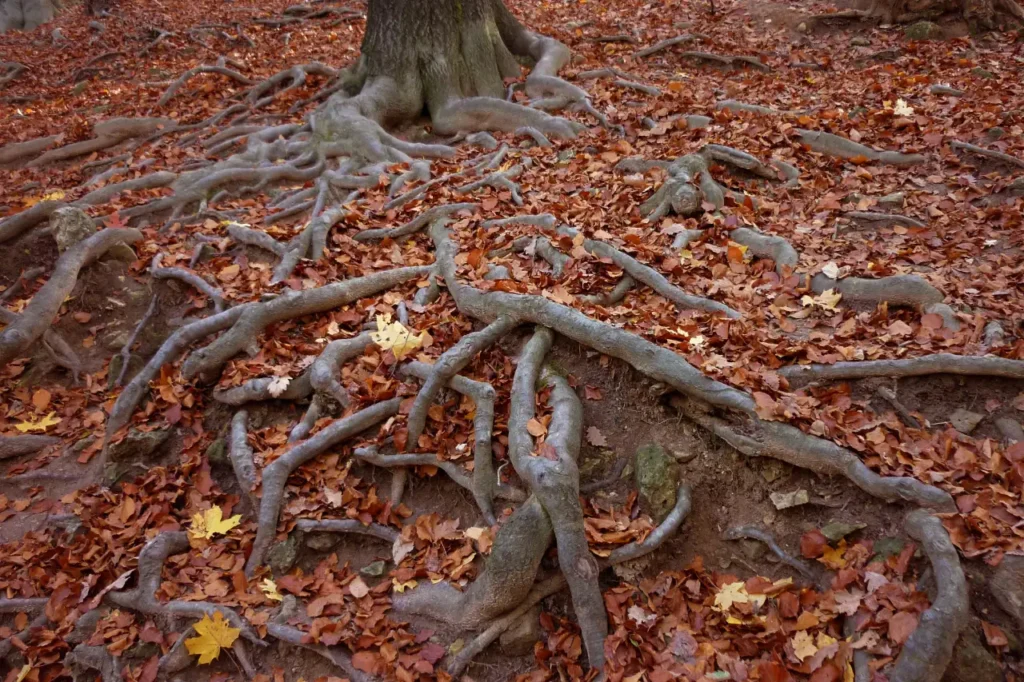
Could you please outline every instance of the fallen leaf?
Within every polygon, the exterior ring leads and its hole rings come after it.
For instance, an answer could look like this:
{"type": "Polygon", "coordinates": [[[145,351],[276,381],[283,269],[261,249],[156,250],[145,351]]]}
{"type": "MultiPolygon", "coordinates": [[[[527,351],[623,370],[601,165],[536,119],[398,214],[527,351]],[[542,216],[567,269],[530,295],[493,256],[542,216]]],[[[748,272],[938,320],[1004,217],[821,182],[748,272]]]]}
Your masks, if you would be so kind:
{"type": "Polygon", "coordinates": [[[589,426],[586,433],[587,440],[590,444],[596,447],[607,447],[608,443],[601,431],[595,426],[589,426]]]}
{"type": "Polygon", "coordinates": [[[429,336],[425,331],[417,335],[397,321],[391,322],[391,315],[377,315],[376,322],[378,331],[371,334],[372,341],[385,350],[390,350],[394,355],[396,359],[400,360],[413,351],[422,346],[429,336]]]}
{"type": "Polygon", "coordinates": [[[291,382],[291,378],[287,376],[278,376],[273,378],[268,387],[268,391],[272,397],[278,397],[286,391],[291,382]]]}
{"type": "Polygon", "coordinates": [[[539,421],[535,418],[531,418],[526,425],[528,431],[532,436],[537,437],[544,436],[547,432],[547,428],[539,421]]]}
{"type": "Polygon", "coordinates": [[[811,635],[805,630],[801,630],[794,635],[790,642],[796,657],[801,661],[817,653],[818,649],[811,635]]]}
{"type": "Polygon", "coordinates": [[[15,425],[16,429],[23,433],[31,431],[46,431],[49,427],[60,423],[63,419],[55,417],[55,412],[50,412],[48,415],[37,421],[28,420],[15,425]]]}
{"type": "Polygon", "coordinates": [[[49,405],[51,398],[51,393],[45,389],[37,389],[32,396],[32,403],[36,410],[41,412],[49,405]]]}
{"type": "Polygon", "coordinates": [[[230,282],[237,278],[240,272],[240,266],[236,263],[222,268],[216,275],[217,279],[223,282],[230,282]]]}
{"type": "Polygon", "coordinates": [[[260,584],[260,589],[267,598],[274,601],[283,601],[283,595],[278,590],[276,582],[269,578],[265,578],[260,584]]]}
{"type": "Polygon", "coordinates": [[[802,535],[800,541],[801,554],[806,558],[816,558],[821,556],[828,547],[828,540],[820,531],[815,529],[807,532],[802,535]]]}
{"type": "Polygon", "coordinates": [[[230,648],[240,633],[240,629],[231,627],[225,620],[221,611],[215,611],[212,621],[208,614],[193,626],[198,636],[186,640],[185,645],[190,655],[199,655],[198,664],[208,664],[217,659],[222,648],[230,648]]]}
{"type": "Polygon", "coordinates": [[[194,538],[211,538],[217,535],[222,535],[240,524],[241,515],[236,515],[224,520],[221,507],[215,506],[203,512],[194,514],[189,532],[190,536],[194,538]]]}
{"type": "Polygon", "coordinates": [[[350,594],[357,599],[364,597],[369,593],[369,588],[363,580],[357,575],[349,584],[348,586],[350,594]]]}
{"type": "Polygon", "coordinates": [[[888,625],[888,635],[891,640],[898,644],[903,644],[912,633],[916,630],[918,623],[918,616],[912,613],[901,611],[890,618],[888,625]]]}

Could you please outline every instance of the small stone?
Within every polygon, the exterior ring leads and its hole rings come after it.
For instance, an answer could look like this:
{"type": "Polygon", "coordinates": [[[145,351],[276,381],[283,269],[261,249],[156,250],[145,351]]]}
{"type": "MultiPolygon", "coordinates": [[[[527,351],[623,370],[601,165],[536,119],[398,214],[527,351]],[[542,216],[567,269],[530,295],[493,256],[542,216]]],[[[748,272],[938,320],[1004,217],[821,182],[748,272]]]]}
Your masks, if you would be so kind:
{"type": "Polygon", "coordinates": [[[783,476],[785,472],[785,466],[781,461],[772,459],[767,459],[762,462],[761,473],[766,482],[771,483],[783,476]]]}
{"type": "Polygon", "coordinates": [[[996,126],[986,131],[985,135],[989,139],[994,141],[1002,139],[1006,135],[1006,131],[1003,127],[996,126]]]}
{"type": "Polygon", "coordinates": [[[970,434],[985,417],[986,415],[958,408],[950,415],[949,420],[953,427],[958,431],[964,434],[970,434]]]}
{"type": "Polygon", "coordinates": [[[119,352],[130,338],[131,332],[127,330],[121,330],[106,335],[102,337],[101,342],[106,349],[119,352]]]}
{"type": "Polygon", "coordinates": [[[216,465],[229,464],[229,460],[227,452],[227,444],[224,439],[218,438],[211,443],[207,448],[205,452],[207,459],[211,465],[216,465]]]}
{"type": "Polygon", "coordinates": [[[540,613],[540,607],[536,605],[510,626],[500,637],[500,644],[502,652],[508,655],[519,656],[531,653],[536,642],[541,640],[542,632],[539,621],[540,613]]]}
{"type": "Polygon", "coordinates": [[[770,499],[777,510],[782,510],[807,504],[809,501],[809,495],[806,489],[800,489],[787,493],[774,492],[770,494],[770,499]]]}
{"type": "Polygon", "coordinates": [[[969,627],[964,629],[954,648],[953,655],[941,682],[1001,682],[1004,677],[999,663],[990,651],[986,648],[974,627],[969,627]]]}
{"type": "Polygon", "coordinates": [[[170,429],[157,429],[149,431],[142,431],[132,428],[123,441],[110,445],[108,452],[108,459],[113,462],[126,462],[137,463],[148,458],[161,447],[171,434],[170,429]]]}
{"type": "Polygon", "coordinates": [[[835,542],[858,530],[865,528],[867,526],[861,523],[853,524],[838,522],[833,522],[821,528],[821,532],[830,542],[835,542]]]}
{"type": "Polygon", "coordinates": [[[961,327],[960,323],[953,308],[947,304],[939,302],[940,303],[932,303],[923,307],[926,314],[935,314],[941,317],[943,322],[943,327],[955,331],[959,331],[961,327]]]}
{"type": "Polygon", "coordinates": [[[340,540],[337,534],[329,533],[312,533],[305,536],[305,545],[312,550],[320,552],[324,552],[328,551],[338,544],[340,540]]]}
{"type": "Polygon", "coordinates": [[[851,40],[851,45],[854,46],[866,47],[871,45],[871,40],[864,36],[854,36],[851,40]]]}
{"type": "Polygon", "coordinates": [[[903,208],[905,204],[905,194],[902,192],[895,192],[879,199],[878,204],[884,207],[894,209],[899,208],[903,208]]]}
{"type": "Polygon", "coordinates": [[[49,226],[58,246],[58,250],[61,254],[76,244],[94,234],[97,229],[91,217],[78,207],[65,206],[55,210],[51,216],[49,226]]]}
{"type": "Polygon", "coordinates": [[[709,127],[713,120],[709,117],[701,115],[686,115],[684,118],[689,129],[703,129],[709,127]]]}
{"type": "Polygon", "coordinates": [[[384,574],[386,567],[386,563],[382,560],[377,560],[363,567],[359,572],[363,575],[374,577],[378,577],[384,574]]]}
{"type": "Polygon", "coordinates": [[[884,560],[890,557],[897,556],[903,550],[905,543],[903,539],[894,537],[884,537],[874,541],[872,546],[875,554],[871,561],[880,560],[884,560]]]}
{"type": "Polygon", "coordinates": [[[559,162],[566,163],[571,160],[575,157],[575,151],[572,149],[566,149],[559,151],[557,157],[559,162]]]}
{"type": "Polygon", "coordinates": [[[941,27],[933,22],[925,21],[919,21],[906,27],[904,32],[906,37],[911,40],[932,40],[941,39],[944,33],[941,27]]]}
{"type": "Polygon", "coordinates": [[[989,584],[990,590],[1001,608],[1014,618],[1020,627],[1024,627],[1024,557],[1016,556],[1005,556],[989,584]]]}
{"type": "Polygon", "coordinates": [[[678,468],[673,458],[658,444],[649,444],[638,448],[635,459],[635,480],[641,499],[645,503],[656,522],[663,520],[675,505],[678,480],[678,468]]]}
{"type": "Polygon", "coordinates": [[[807,23],[805,22],[801,22],[796,28],[797,31],[801,33],[807,33],[809,29],[807,23]]]}
{"type": "Polygon", "coordinates": [[[992,72],[988,70],[981,67],[976,67],[971,70],[971,74],[977,77],[987,79],[995,79],[996,75],[992,72]]]}
{"type": "Polygon", "coordinates": [[[750,561],[756,561],[761,559],[765,554],[767,550],[766,546],[762,543],[758,541],[747,539],[743,539],[739,541],[739,546],[745,557],[750,561]]]}
{"type": "MultiPolygon", "coordinates": [[[[120,375],[123,359],[119,354],[111,357],[107,377],[108,389],[113,390],[115,387],[115,383],[120,375]]],[[[136,355],[132,354],[129,357],[128,370],[125,374],[126,381],[130,379],[136,371],[142,368],[144,364],[143,359],[136,355]]]]}
{"type": "Polygon", "coordinates": [[[137,255],[133,248],[129,245],[124,243],[120,243],[113,246],[105,253],[104,258],[116,260],[131,263],[137,259],[137,255]]]}
{"type": "Polygon", "coordinates": [[[275,575],[282,575],[287,573],[294,565],[298,556],[298,541],[295,535],[291,535],[286,540],[276,543],[269,551],[267,557],[267,562],[275,575]]]}

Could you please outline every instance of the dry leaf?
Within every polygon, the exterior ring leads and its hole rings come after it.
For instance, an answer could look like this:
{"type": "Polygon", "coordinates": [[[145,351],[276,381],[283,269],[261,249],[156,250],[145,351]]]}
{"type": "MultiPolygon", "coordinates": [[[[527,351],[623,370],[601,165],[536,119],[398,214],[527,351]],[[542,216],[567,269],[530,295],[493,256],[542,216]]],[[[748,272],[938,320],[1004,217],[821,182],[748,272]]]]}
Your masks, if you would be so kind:
{"type": "Polygon", "coordinates": [[[291,382],[291,378],[286,376],[277,376],[279,377],[274,377],[268,386],[268,391],[270,395],[276,398],[286,391],[291,382]]]}
{"type": "Polygon", "coordinates": [[[222,648],[230,648],[239,635],[240,629],[231,627],[224,619],[223,613],[216,611],[212,620],[207,614],[197,623],[193,626],[198,636],[186,640],[185,645],[190,655],[199,655],[198,664],[208,664],[217,659],[222,648]]]}
{"type": "Polygon", "coordinates": [[[795,655],[801,661],[817,653],[818,648],[815,644],[811,635],[805,629],[796,633],[790,641],[795,655]]]}
{"type": "Polygon", "coordinates": [[[390,315],[377,315],[376,320],[378,331],[371,334],[372,340],[380,347],[385,350],[390,350],[394,355],[396,359],[401,360],[413,351],[422,346],[429,337],[426,331],[416,335],[398,321],[392,322],[390,315]]]}
{"type": "Polygon", "coordinates": [[[369,588],[359,576],[356,576],[348,586],[350,594],[357,599],[364,597],[369,593],[369,588]]]}
{"type": "Polygon", "coordinates": [[[547,428],[539,421],[535,418],[531,418],[527,423],[527,429],[530,434],[535,437],[539,437],[544,436],[547,432],[547,428]]]}
{"type": "Polygon", "coordinates": [[[50,427],[62,422],[61,418],[57,418],[54,411],[37,421],[28,420],[15,425],[16,429],[23,433],[31,431],[45,431],[50,427]]]}
{"type": "Polygon", "coordinates": [[[227,519],[223,519],[221,507],[214,506],[204,512],[193,515],[192,524],[189,530],[190,536],[194,538],[209,538],[226,533],[233,528],[239,525],[242,515],[236,515],[227,519]]]}
{"type": "Polygon", "coordinates": [[[32,399],[32,403],[36,410],[41,412],[49,405],[51,398],[51,393],[45,389],[38,389],[33,394],[32,399]]]}
{"type": "Polygon", "coordinates": [[[276,582],[268,577],[260,583],[260,589],[267,598],[274,601],[283,601],[283,596],[279,591],[276,582]]]}
{"type": "Polygon", "coordinates": [[[601,431],[595,426],[590,426],[587,430],[586,434],[587,440],[590,444],[596,447],[607,447],[608,443],[601,431]]]}

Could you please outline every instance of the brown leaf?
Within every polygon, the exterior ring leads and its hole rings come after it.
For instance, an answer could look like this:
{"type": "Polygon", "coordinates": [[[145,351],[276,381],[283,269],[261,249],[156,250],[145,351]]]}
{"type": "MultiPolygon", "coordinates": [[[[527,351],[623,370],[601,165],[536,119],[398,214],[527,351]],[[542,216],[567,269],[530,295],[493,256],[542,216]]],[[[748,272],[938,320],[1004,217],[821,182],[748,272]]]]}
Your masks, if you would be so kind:
{"type": "Polygon", "coordinates": [[[37,389],[32,396],[32,405],[39,411],[44,411],[49,404],[51,399],[51,393],[45,389],[37,389]]]}
{"type": "Polygon", "coordinates": [[[535,437],[539,437],[544,436],[547,432],[547,428],[539,421],[535,418],[531,418],[527,423],[527,429],[530,434],[535,437]]]}
{"type": "Polygon", "coordinates": [[[828,540],[819,530],[815,529],[804,533],[801,537],[800,544],[801,554],[806,558],[814,558],[822,556],[828,547],[828,540]]]}
{"type": "Polygon", "coordinates": [[[1003,647],[1009,644],[1008,638],[1002,629],[996,625],[987,622],[983,620],[981,622],[983,631],[985,635],[986,641],[989,646],[995,648],[1003,647]]]}
{"type": "Polygon", "coordinates": [[[898,644],[903,644],[912,633],[916,630],[918,623],[918,615],[904,611],[895,614],[889,621],[888,628],[888,635],[891,640],[898,644]]]}
{"type": "Polygon", "coordinates": [[[601,431],[595,426],[590,426],[587,430],[586,434],[587,440],[590,444],[596,447],[607,447],[608,443],[601,431]]]}

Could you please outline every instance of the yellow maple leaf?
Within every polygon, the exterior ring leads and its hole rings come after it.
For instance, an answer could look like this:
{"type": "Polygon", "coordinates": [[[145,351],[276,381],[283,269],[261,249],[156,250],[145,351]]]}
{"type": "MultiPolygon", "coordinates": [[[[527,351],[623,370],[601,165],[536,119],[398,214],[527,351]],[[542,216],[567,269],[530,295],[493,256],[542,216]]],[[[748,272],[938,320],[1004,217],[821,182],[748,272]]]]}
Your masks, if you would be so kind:
{"type": "Polygon", "coordinates": [[[14,681],[15,682],[23,682],[31,671],[32,669],[30,664],[23,665],[14,681]]]}
{"type": "Polygon", "coordinates": [[[400,360],[413,351],[423,345],[429,337],[426,331],[416,335],[398,321],[392,322],[390,315],[377,315],[376,320],[378,331],[371,334],[372,340],[380,347],[385,350],[391,350],[396,359],[400,360]]]}
{"type": "Polygon", "coordinates": [[[845,539],[841,539],[836,548],[826,547],[822,555],[818,560],[831,569],[838,570],[846,567],[848,562],[845,557],[845,553],[847,546],[845,539]]]}
{"type": "Polygon", "coordinates": [[[807,658],[817,653],[818,649],[809,633],[805,630],[796,633],[791,641],[794,653],[798,659],[802,661],[807,658]]]}
{"type": "Polygon", "coordinates": [[[213,620],[207,615],[193,626],[198,636],[186,640],[185,645],[190,655],[199,655],[198,664],[208,664],[219,657],[221,649],[231,647],[240,634],[240,629],[231,627],[224,619],[223,614],[219,611],[215,611],[213,620]]]}
{"type": "Polygon", "coordinates": [[[55,412],[50,412],[49,414],[38,421],[28,420],[15,425],[16,429],[23,433],[31,431],[44,431],[50,427],[61,422],[63,420],[55,416],[55,412]]]}
{"type": "Polygon", "coordinates": [[[755,607],[760,607],[766,600],[766,595],[751,595],[747,592],[744,582],[735,582],[724,585],[716,595],[714,605],[719,611],[726,611],[735,603],[750,603],[755,605],[755,607]]]}
{"type": "Polygon", "coordinates": [[[215,506],[205,511],[194,515],[189,533],[193,538],[211,538],[217,535],[222,534],[239,525],[242,515],[236,515],[223,520],[223,513],[220,507],[215,506]]]}
{"type": "Polygon", "coordinates": [[[393,591],[401,593],[407,589],[414,588],[419,584],[415,580],[411,580],[406,582],[401,582],[394,578],[392,579],[393,587],[393,591]]]}
{"type": "Polygon", "coordinates": [[[828,310],[835,310],[839,302],[842,298],[842,294],[833,288],[825,291],[818,296],[813,297],[809,295],[804,295],[800,302],[806,307],[816,305],[828,310]]]}
{"type": "Polygon", "coordinates": [[[269,578],[262,581],[260,587],[266,597],[271,600],[276,601],[283,601],[283,595],[279,592],[275,581],[269,578]]]}

